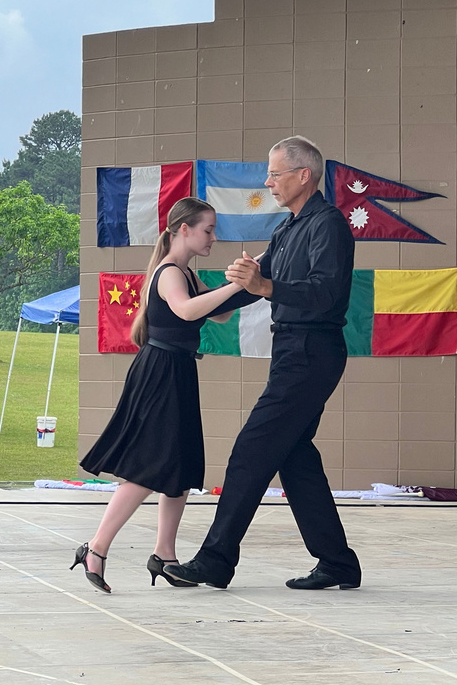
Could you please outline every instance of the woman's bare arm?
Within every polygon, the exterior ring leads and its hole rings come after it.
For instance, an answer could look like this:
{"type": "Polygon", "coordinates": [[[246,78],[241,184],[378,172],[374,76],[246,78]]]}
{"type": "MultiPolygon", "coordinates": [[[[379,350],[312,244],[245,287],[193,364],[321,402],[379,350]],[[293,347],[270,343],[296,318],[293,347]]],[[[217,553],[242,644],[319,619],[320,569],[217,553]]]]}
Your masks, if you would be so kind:
{"type": "Polygon", "coordinates": [[[159,277],[158,288],[158,293],[168,304],[173,312],[179,317],[187,321],[193,321],[204,316],[219,306],[236,293],[243,289],[235,284],[230,284],[223,288],[219,288],[214,290],[205,291],[197,297],[191,298],[188,291],[188,280],[179,267],[174,268],[168,268],[161,273],[159,277]]]}

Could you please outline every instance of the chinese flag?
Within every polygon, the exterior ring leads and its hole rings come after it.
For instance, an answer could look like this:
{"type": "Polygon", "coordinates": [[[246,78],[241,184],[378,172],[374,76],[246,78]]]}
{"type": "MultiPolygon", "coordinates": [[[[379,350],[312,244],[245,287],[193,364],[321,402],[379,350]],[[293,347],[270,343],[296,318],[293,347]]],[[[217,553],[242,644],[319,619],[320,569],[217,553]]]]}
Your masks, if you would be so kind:
{"type": "Polygon", "coordinates": [[[98,352],[103,353],[134,353],[138,352],[138,347],[131,342],[130,335],[132,324],[139,308],[140,298],[140,292],[145,275],[131,274],[127,275],[100,273],[99,278],[98,334],[98,352]]]}

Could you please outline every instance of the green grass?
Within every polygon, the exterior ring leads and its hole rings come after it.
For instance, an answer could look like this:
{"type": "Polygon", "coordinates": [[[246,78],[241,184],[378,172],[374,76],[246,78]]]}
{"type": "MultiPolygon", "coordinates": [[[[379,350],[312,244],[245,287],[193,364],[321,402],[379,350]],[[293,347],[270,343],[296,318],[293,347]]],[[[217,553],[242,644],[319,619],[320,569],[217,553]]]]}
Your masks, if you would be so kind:
{"type": "MultiPolygon", "coordinates": [[[[48,415],[57,417],[54,448],[38,448],[36,434],[37,423],[36,418],[44,413],[49,375],[55,338],[54,334],[20,332],[0,437],[0,481],[33,481],[37,479],[49,479],[58,480],[75,478],[77,471],[78,399],[78,346],[79,336],[60,334],[58,344],[48,410],[48,415]]],[[[0,331],[0,413],[3,400],[15,336],[15,332],[0,331]]]]}

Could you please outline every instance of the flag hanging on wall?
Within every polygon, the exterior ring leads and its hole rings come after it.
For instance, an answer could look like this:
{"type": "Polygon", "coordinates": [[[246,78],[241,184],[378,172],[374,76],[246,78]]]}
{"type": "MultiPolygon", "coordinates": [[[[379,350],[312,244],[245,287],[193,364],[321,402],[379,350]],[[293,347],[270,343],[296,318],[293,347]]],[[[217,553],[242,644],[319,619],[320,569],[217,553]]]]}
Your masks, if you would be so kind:
{"type": "MultiPolygon", "coordinates": [[[[435,270],[354,270],[347,326],[343,329],[350,356],[441,356],[457,354],[457,268],[435,270]]],[[[271,307],[269,301],[262,300],[236,311],[226,324],[217,324],[208,320],[202,328],[200,352],[206,354],[266,358],[271,357],[271,307]]],[[[139,294],[145,275],[125,275],[100,273],[98,324],[98,350],[105,353],[135,353],[138,349],[130,340],[130,331],[139,303],[139,294]]],[[[199,270],[197,275],[212,289],[225,281],[225,271],[199,270]]]]}
{"type": "Polygon", "coordinates": [[[114,168],[102,167],[97,169],[97,247],[120,247],[132,245],[155,244],[159,235],[166,229],[168,212],[174,203],[184,197],[191,196],[192,162],[181,162],[173,164],[144,167],[126,168],[114,168]]]}
{"type": "Polygon", "coordinates": [[[98,351],[102,353],[134,353],[138,351],[138,347],[131,342],[130,337],[131,327],[139,307],[140,297],[140,292],[144,279],[144,275],[131,274],[126,275],[99,273],[99,282],[98,325],[98,351]]]}
{"type": "Polygon", "coordinates": [[[211,204],[217,212],[217,223],[216,234],[219,240],[230,241],[246,241],[269,240],[274,229],[289,212],[289,210],[278,207],[264,183],[267,177],[267,162],[233,162],[197,160],[197,196],[211,204]]]}
{"type": "MultiPolygon", "coordinates": [[[[355,270],[346,325],[344,331],[349,356],[437,356],[457,354],[457,268],[436,270],[355,270]]],[[[265,299],[241,309],[224,326],[207,321],[201,331],[201,353],[253,357],[271,357],[270,305],[265,299]]],[[[224,272],[199,270],[199,276],[210,287],[214,287],[224,281],[224,272]]]]}
{"type": "MultiPolygon", "coordinates": [[[[201,333],[201,343],[199,351],[204,354],[220,354],[232,356],[253,357],[269,357],[271,353],[271,335],[270,331],[271,319],[271,304],[263,298],[253,304],[235,311],[229,321],[222,325],[211,321],[206,322],[201,333]]],[[[217,287],[226,281],[224,271],[208,270],[198,270],[199,278],[210,288],[217,287]]]]}
{"type": "Polygon", "coordinates": [[[353,357],[367,353],[371,341],[371,356],[436,356],[457,354],[457,268],[437,270],[390,270],[356,271],[345,333],[350,353],[353,357]],[[369,323],[371,314],[372,318],[371,331],[369,323]]]}
{"type": "Polygon", "coordinates": [[[325,198],[342,211],[348,222],[356,240],[413,242],[422,243],[444,243],[420,229],[380,204],[377,200],[399,202],[409,202],[444,196],[439,194],[420,191],[400,183],[376,176],[333,160],[328,160],[326,164],[325,183],[325,198]]]}

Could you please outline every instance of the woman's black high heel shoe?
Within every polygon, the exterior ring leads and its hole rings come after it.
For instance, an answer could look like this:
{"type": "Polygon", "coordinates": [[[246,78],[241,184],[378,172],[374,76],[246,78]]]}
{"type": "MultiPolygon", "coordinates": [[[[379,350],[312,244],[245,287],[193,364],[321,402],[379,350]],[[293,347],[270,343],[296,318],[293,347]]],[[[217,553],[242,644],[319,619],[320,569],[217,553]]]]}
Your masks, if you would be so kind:
{"type": "Polygon", "coordinates": [[[76,550],[74,563],[70,568],[71,571],[76,566],[81,563],[84,567],[86,577],[91,584],[98,589],[111,594],[111,590],[104,580],[104,565],[103,563],[107,558],[90,549],[87,542],[76,550]],[[86,558],[89,552],[102,560],[102,576],[88,570],[86,558]]]}
{"type": "Polygon", "coordinates": [[[152,554],[147,563],[147,568],[151,574],[152,580],[152,586],[155,586],[156,577],[159,575],[163,577],[169,584],[175,587],[194,587],[198,585],[197,583],[191,583],[175,579],[170,576],[163,571],[164,565],[178,561],[176,559],[170,560],[163,560],[155,554],[152,554]]]}

